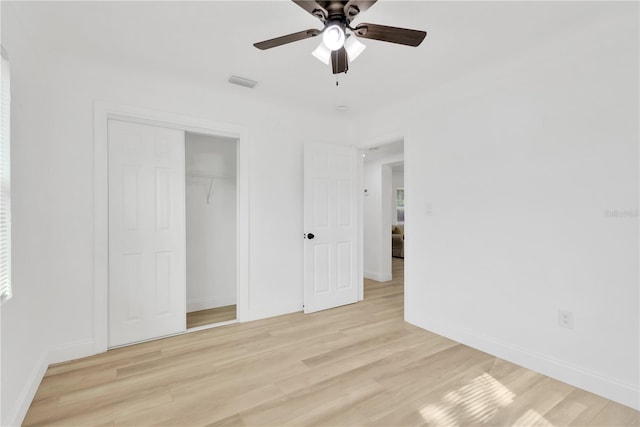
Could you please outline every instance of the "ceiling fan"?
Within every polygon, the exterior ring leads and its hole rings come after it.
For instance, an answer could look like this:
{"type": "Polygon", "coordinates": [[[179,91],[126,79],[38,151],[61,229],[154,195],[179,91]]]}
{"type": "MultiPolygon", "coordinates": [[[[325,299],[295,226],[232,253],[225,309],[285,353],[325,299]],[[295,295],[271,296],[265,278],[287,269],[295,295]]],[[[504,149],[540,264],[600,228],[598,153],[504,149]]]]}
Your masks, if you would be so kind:
{"type": "Polygon", "coordinates": [[[322,30],[310,29],[271,39],[253,44],[256,48],[264,50],[301,40],[314,37],[322,34],[322,42],[312,54],[328,65],[330,59],[332,64],[333,74],[346,73],[349,67],[349,61],[353,61],[366,47],[355,37],[382,41],[416,47],[420,45],[426,36],[426,32],[417,30],[365,23],[361,23],[354,27],[351,26],[352,20],[375,4],[377,0],[291,0],[296,4],[321,21],[324,26],[322,30]]]}

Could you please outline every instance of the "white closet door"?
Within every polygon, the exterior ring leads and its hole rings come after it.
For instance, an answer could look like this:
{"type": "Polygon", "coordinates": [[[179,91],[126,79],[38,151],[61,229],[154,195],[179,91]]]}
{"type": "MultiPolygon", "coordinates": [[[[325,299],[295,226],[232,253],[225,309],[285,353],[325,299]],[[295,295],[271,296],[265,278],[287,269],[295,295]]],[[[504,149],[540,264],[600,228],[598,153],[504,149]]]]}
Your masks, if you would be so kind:
{"type": "Polygon", "coordinates": [[[357,153],[354,148],[314,143],[306,143],[304,153],[304,227],[305,233],[304,256],[304,312],[308,313],[358,302],[357,263],[357,185],[358,181],[357,168],[357,153]]]}
{"type": "Polygon", "coordinates": [[[184,131],[113,120],[108,121],[109,162],[109,347],[117,346],[181,332],[186,329],[185,296],[186,292],[185,241],[185,192],[184,131]]]}

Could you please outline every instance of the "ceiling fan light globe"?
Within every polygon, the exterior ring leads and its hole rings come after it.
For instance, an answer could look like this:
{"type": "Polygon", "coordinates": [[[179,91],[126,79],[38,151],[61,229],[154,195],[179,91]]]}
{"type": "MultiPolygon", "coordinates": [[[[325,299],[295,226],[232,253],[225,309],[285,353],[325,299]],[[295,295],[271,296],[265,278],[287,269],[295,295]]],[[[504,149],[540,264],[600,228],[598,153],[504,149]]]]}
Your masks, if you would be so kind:
{"type": "Polygon", "coordinates": [[[344,31],[340,26],[336,24],[332,24],[325,29],[323,33],[323,44],[331,51],[338,50],[344,46],[345,40],[345,35],[344,31]]]}
{"type": "Polygon", "coordinates": [[[366,49],[366,45],[365,45],[358,40],[353,35],[349,37],[345,42],[344,46],[347,52],[349,60],[353,61],[366,49]]]}
{"type": "Polygon", "coordinates": [[[318,46],[311,54],[319,60],[328,65],[330,61],[331,55],[331,50],[330,50],[325,46],[323,42],[321,42],[318,46]]]}

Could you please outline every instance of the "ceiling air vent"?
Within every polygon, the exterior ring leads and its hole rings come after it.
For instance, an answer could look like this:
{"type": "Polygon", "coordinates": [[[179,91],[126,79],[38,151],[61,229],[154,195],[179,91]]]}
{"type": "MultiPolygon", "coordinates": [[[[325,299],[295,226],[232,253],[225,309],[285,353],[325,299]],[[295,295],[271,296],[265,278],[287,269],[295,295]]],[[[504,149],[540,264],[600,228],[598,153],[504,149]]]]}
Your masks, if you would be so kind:
{"type": "Polygon", "coordinates": [[[252,80],[244,78],[237,76],[231,76],[228,81],[233,84],[249,88],[253,88],[257,83],[257,81],[252,80]]]}

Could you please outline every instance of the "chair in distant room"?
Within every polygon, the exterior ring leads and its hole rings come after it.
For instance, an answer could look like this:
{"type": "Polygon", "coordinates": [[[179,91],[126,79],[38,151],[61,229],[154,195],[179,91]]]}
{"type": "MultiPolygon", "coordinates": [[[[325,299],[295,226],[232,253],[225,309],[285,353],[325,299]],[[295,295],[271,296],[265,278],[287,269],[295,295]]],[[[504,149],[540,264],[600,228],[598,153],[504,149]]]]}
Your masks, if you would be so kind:
{"type": "Polygon", "coordinates": [[[392,225],[392,257],[404,258],[404,227],[402,224],[392,225]]]}

